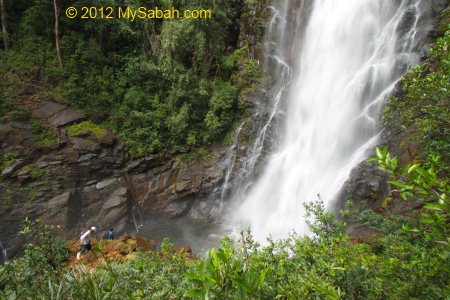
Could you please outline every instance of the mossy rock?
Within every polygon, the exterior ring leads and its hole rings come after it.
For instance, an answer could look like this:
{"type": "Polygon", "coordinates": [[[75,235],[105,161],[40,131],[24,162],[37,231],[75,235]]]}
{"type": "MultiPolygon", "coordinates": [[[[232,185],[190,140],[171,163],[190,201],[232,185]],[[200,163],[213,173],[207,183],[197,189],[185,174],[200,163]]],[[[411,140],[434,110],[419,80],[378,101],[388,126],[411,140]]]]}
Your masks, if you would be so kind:
{"type": "Polygon", "coordinates": [[[71,125],[67,129],[67,133],[70,138],[75,137],[81,136],[87,132],[90,132],[94,134],[98,139],[102,139],[108,132],[106,128],[105,128],[100,125],[94,124],[92,121],[88,120],[80,123],[71,125]]]}

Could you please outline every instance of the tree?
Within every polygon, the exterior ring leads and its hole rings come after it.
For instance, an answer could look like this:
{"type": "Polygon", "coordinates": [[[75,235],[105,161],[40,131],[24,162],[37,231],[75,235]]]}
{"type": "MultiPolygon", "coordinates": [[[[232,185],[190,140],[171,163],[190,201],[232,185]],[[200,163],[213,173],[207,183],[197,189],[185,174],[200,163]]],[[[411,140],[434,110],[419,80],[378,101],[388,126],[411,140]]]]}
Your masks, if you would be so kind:
{"type": "Polygon", "coordinates": [[[59,21],[60,9],[60,5],[59,0],[54,0],[53,2],[54,6],[55,26],[55,39],[56,49],[60,66],[62,68],[64,67],[64,63],[62,55],[62,52],[60,44],[60,38],[59,21]]]}
{"type": "Polygon", "coordinates": [[[10,48],[10,44],[9,37],[7,20],[6,9],[5,0],[0,0],[1,18],[2,30],[4,47],[5,51],[8,51],[10,48]]]}

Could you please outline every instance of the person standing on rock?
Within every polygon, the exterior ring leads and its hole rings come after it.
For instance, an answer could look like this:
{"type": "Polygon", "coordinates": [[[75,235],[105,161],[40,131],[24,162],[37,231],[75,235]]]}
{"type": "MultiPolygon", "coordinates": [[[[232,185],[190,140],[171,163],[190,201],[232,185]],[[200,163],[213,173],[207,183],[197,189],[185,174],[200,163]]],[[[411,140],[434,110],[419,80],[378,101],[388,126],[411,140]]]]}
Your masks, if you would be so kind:
{"type": "Polygon", "coordinates": [[[110,230],[109,228],[108,235],[108,240],[111,241],[114,239],[114,233],[112,227],[110,230]]]}
{"type": "Polygon", "coordinates": [[[93,226],[90,229],[80,236],[81,245],[81,249],[77,254],[77,260],[79,260],[81,255],[82,254],[90,250],[91,250],[90,238],[92,233],[93,234],[96,230],[96,228],[97,227],[93,226]]]}

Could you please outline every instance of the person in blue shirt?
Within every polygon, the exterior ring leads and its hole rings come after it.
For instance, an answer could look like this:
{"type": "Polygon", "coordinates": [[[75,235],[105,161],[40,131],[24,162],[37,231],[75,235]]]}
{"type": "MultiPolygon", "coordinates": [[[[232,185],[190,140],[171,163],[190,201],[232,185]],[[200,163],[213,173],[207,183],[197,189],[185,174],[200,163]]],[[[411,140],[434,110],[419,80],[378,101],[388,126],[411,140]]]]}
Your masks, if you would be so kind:
{"type": "Polygon", "coordinates": [[[108,235],[108,240],[110,241],[114,239],[114,233],[112,227],[110,230],[109,228],[108,235]]]}

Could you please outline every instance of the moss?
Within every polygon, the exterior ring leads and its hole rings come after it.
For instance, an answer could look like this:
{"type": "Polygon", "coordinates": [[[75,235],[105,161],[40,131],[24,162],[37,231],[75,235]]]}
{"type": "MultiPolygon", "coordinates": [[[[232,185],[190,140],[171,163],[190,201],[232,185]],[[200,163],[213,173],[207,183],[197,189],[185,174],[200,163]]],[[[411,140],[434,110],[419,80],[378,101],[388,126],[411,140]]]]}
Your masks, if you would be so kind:
{"type": "Polygon", "coordinates": [[[391,205],[393,202],[393,198],[391,197],[386,197],[388,198],[384,198],[386,199],[384,200],[382,205],[383,209],[388,209],[391,205]]]}
{"type": "Polygon", "coordinates": [[[32,167],[31,170],[31,178],[33,179],[37,179],[41,177],[45,174],[45,170],[41,168],[32,167]]]}
{"type": "Polygon", "coordinates": [[[67,132],[69,137],[74,137],[79,135],[87,131],[89,131],[93,133],[96,137],[100,139],[104,137],[108,130],[100,125],[94,124],[91,120],[87,120],[77,124],[74,124],[68,127],[67,132]]]}

